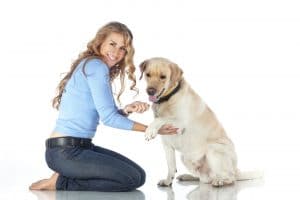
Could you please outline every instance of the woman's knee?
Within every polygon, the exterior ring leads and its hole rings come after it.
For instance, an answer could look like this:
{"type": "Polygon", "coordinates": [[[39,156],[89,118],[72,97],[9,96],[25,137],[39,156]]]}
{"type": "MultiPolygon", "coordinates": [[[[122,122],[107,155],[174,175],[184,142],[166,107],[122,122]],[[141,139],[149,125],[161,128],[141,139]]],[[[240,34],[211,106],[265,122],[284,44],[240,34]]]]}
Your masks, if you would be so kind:
{"type": "Polygon", "coordinates": [[[128,183],[129,190],[133,190],[142,186],[143,185],[144,185],[146,179],[146,175],[145,171],[141,168],[137,170],[136,171],[133,175],[132,173],[131,177],[128,180],[128,181],[127,185],[128,183]]]}
{"type": "Polygon", "coordinates": [[[137,185],[137,188],[143,185],[144,185],[146,179],[146,175],[145,171],[141,168],[139,171],[139,180],[136,185],[137,185]]]}

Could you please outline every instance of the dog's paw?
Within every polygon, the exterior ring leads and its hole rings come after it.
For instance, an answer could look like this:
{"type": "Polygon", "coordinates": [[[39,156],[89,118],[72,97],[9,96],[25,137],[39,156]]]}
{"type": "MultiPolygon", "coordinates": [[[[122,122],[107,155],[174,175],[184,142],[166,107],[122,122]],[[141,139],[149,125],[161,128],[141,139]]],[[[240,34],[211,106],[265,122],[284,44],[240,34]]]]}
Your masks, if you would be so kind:
{"type": "Polygon", "coordinates": [[[160,180],[157,185],[161,187],[168,187],[172,186],[172,180],[164,179],[162,180],[160,180]]]}
{"type": "Polygon", "coordinates": [[[220,187],[226,185],[230,185],[234,183],[234,180],[229,178],[224,179],[218,178],[220,179],[216,178],[218,179],[213,179],[211,183],[213,185],[211,186],[220,187]]]}
{"type": "Polygon", "coordinates": [[[177,133],[178,135],[182,135],[184,133],[185,129],[186,128],[181,127],[177,127],[178,129],[177,128],[177,133]]]}
{"type": "Polygon", "coordinates": [[[158,130],[154,129],[148,127],[145,132],[145,140],[148,141],[155,138],[157,135],[158,130]]]}

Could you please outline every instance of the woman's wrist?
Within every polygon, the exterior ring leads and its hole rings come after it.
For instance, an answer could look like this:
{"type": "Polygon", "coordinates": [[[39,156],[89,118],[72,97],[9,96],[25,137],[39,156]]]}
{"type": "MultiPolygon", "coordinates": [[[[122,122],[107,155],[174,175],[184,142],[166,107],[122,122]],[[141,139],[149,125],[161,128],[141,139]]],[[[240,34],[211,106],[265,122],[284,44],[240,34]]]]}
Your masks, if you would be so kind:
{"type": "Polygon", "coordinates": [[[143,124],[136,122],[134,122],[133,127],[132,131],[133,130],[134,131],[145,132],[145,131],[147,128],[147,126],[143,124]]]}
{"type": "Polygon", "coordinates": [[[128,115],[131,113],[129,113],[124,109],[119,109],[118,112],[120,114],[123,116],[128,117],[128,115]]]}

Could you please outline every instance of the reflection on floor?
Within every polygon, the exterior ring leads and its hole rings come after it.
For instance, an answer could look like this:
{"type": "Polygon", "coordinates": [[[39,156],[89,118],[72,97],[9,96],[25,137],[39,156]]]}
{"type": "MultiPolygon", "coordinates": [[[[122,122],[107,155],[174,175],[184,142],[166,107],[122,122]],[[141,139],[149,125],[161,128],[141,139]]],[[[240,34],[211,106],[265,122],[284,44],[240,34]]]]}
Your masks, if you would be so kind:
{"type": "MultiPolygon", "coordinates": [[[[147,193],[147,198],[145,198],[145,194],[139,190],[135,190],[137,191],[129,192],[114,193],[108,192],[93,192],[71,191],[31,191],[37,198],[39,200],[121,200],[134,200],[157,199],[153,196],[147,193]]],[[[242,181],[230,186],[222,187],[217,188],[207,184],[200,184],[196,182],[189,182],[177,183],[183,186],[196,186],[193,190],[189,192],[185,195],[187,200],[233,200],[237,199],[237,196],[240,191],[247,188],[255,187],[259,187],[263,185],[263,180],[256,180],[254,181],[242,181]]],[[[166,200],[175,200],[177,191],[175,192],[172,187],[159,187],[158,191],[166,194],[166,200]]],[[[183,191],[178,191],[180,193],[183,191]]]]}
{"type": "MultiPolygon", "coordinates": [[[[248,188],[254,187],[258,187],[263,185],[263,179],[258,179],[254,181],[244,181],[235,183],[234,185],[222,187],[214,187],[208,184],[200,184],[186,195],[187,200],[233,200],[237,199],[237,194],[242,190],[248,188]]],[[[167,193],[167,200],[175,200],[176,194],[172,188],[171,187],[168,187],[164,188],[160,188],[161,191],[163,191],[167,193]]],[[[182,182],[179,184],[185,185],[189,185],[194,184],[195,186],[195,182],[182,182]]]]}
{"type": "Polygon", "coordinates": [[[98,192],[78,191],[31,191],[32,193],[36,195],[38,200],[121,200],[119,199],[126,200],[142,200],[146,199],[142,191],[136,190],[137,191],[129,192],[114,193],[112,192],[98,192]]]}

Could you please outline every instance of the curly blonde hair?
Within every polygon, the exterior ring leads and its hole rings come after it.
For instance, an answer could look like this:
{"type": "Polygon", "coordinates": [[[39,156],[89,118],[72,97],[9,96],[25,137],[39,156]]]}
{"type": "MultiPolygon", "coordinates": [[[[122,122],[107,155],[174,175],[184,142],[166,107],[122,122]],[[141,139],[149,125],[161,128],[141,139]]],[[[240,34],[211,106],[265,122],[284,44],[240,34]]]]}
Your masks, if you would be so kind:
{"type": "Polygon", "coordinates": [[[63,78],[58,85],[57,90],[57,94],[54,98],[52,102],[52,106],[58,110],[65,87],[68,81],[71,77],[78,64],[84,59],[86,59],[85,63],[89,60],[95,58],[102,58],[102,55],[100,53],[100,49],[102,44],[108,35],[112,33],[117,33],[123,35],[125,43],[126,50],[126,54],[124,58],[118,63],[114,66],[110,68],[110,81],[112,81],[119,76],[120,80],[120,84],[121,86],[119,91],[117,95],[117,99],[120,104],[120,95],[124,92],[125,88],[125,74],[127,74],[128,79],[132,81],[130,89],[138,93],[138,89],[136,88],[135,68],[133,61],[134,52],[134,48],[132,43],[133,37],[132,33],[127,26],[119,22],[110,22],[99,29],[94,39],[91,40],[87,45],[87,49],[79,54],[78,58],[72,63],[70,70],[63,78]]]}

